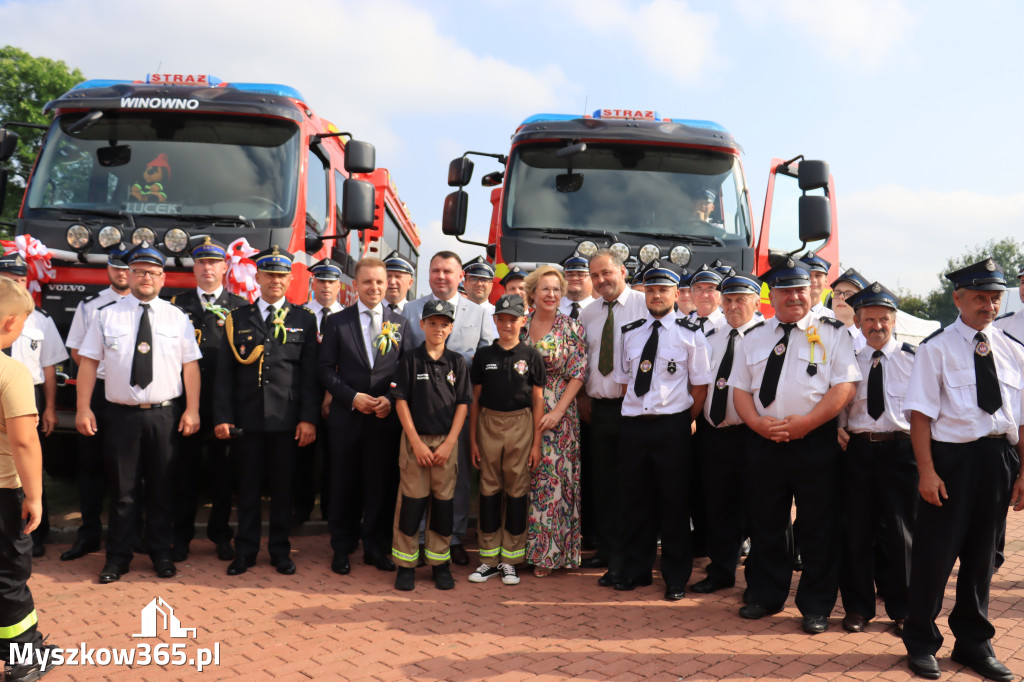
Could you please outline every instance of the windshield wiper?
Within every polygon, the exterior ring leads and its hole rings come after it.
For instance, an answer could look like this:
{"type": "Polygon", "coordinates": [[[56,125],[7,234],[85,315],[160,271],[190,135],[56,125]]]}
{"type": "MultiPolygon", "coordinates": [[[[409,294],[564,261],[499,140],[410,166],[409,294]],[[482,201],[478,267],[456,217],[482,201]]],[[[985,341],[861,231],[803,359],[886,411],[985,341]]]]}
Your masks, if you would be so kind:
{"type": "Polygon", "coordinates": [[[564,237],[571,238],[578,236],[601,237],[611,240],[613,242],[618,240],[616,233],[611,232],[604,230],[580,228],[567,228],[563,229],[555,228],[531,227],[514,227],[515,230],[540,232],[550,234],[556,234],[564,237]]]}
{"type": "Polygon", "coordinates": [[[121,218],[127,221],[131,227],[135,228],[135,223],[132,214],[122,211],[76,208],[66,208],[55,206],[47,206],[43,210],[57,210],[62,214],[61,220],[71,220],[76,218],[66,215],[70,213],[78,214],[78,219],[82,220],[81,216],[90,215],[111,218],[121,218]]]}
{"type": "Polygon", "coordinates": [[[255,229],[255,225],[252,220],[242,215],[236,215],[232,216],[226,215],[179,214],[171,214],[163,217],[169,217],[179,221],[187,221],[205,223],[212,225],[222,224],[239,225],[255,229]]]}
{"type": "Polygon", "coordinates": [[[680,233],[653,233],[634,231],[623,231],[623,234],[659,239],[679,241],[697,245],[710,246],[725,246],[724,241],[717,237],[711,236],[705,236],[691,235],[680,233]]]}

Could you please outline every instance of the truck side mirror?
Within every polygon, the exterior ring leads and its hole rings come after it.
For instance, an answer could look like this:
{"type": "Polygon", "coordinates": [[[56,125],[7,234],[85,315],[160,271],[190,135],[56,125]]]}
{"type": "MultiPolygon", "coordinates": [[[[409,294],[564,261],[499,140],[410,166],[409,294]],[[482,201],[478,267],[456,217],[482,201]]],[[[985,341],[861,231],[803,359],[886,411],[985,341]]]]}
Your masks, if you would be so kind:
{"type": "Polygon", "coordinates": [[[450,187],[462,187],[469,184],[472,177],[474,166],[473,161],[466,157],[460,157],[451,161],[449,165],[448,176],[447,182],[450,187]]]}
{"type": "MultiPolygon", "coordinates": [[[[469,198],[465,191],[459,190],[448,194],[445,200],[442,219],[442,233],[449,236],[462,236],[465,232],[467,220],[469,198]]],[[[451,181],[451,175],[449,175],[449,184],[451,181]]]]}
{"type": "Polygon", "coordinates": [[[798,167],[798,178],[799,188],[803,191],[807,191],[824,188],[828,186],[830,174],[829,166],[826,161],[816,160],[802,160],[798,167]]]}
{"type": "Polygon", "coordinates": [[[0,128],[0,161],[7,161],[14,155],[19,138],[18,134],[4,128],[0,128]]]}
{"type": "Polygon", "coordinates": [[[828,239],[831,232],[831,218],[830,201],[828,197],[819,195],[804,195],[799,198],[799,239],[805,243],[828,239]]]}
{"type": "Polygon", "coordinates": [[[373,228],[375,223],[375,192],[373,184],[362,180],[350,179],[343,181],[343,188],[342,227],[347,229],[364,230],[373,228]]]}
{"type": "Polygon", "coordinates": [[[345,145],[345,152],[344,167],[347,173],[372,173],[375,169],[375,149],[373,145],[367,142],[350,139],[345,145]]]}

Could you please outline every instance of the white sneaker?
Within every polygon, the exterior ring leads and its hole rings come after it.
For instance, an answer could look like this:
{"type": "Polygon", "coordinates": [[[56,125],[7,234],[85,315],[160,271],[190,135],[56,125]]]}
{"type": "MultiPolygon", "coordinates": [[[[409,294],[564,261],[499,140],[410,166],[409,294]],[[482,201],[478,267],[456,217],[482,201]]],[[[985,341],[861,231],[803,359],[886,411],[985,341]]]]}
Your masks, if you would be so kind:
{"type": "Polygon", "coordinates": [[[501,570],[497,567],[490,566],[486,564],[481,564],[475,571],[468,576],[468,581],[475,583],[482,583],[497,575],[501,574],[501,570]]]}
{"type": "Polygon", "coordinates": [[[502,582],[506,585],[516,585],[520,583],[520,579],[517,573],[515,566],[507,563],[500,563],[498,567],[502,574],[502,582]]]}

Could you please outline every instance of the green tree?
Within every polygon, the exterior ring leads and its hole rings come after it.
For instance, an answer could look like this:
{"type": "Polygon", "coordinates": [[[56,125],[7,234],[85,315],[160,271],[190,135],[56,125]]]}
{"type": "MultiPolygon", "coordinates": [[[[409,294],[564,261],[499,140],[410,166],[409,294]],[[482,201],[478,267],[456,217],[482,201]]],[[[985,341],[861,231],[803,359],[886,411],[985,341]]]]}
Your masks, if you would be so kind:
{"type": "MultiPolygon", "coordinates": [[[[35,57],[20,49],[9,45],[0,48],[0,122],[16,121],[26,123],[49,124],[49,117],[43,114],[43,106],[85,79],[79,69],[72,70],[62,61],[56,61],[43,57],[35,57]]],[[[12,220],[16,217],[21,201],[44,131],[20,127],[11,127],[21,137],[15,156],[5,163],[10,173],[0,220],[12,220]]]]}

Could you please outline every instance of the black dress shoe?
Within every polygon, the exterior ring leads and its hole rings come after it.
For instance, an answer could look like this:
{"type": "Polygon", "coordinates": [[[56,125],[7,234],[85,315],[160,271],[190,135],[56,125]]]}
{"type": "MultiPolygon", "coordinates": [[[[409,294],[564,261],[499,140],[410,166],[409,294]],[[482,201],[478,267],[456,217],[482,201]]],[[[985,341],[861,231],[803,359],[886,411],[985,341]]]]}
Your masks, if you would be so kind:
{"type": "Polygon", "coordinates": [[[669,601],[677,601],[682,600],[685,596],[685,585],[666,585],[665,599],[669,601]]]}
{"type": "Polygon", "coordinates": [[[455,586],[454,580],[451,574],[449,565],[445,563],[446,564],[436,565],[432,567],[433,579],[438,590],[452,590],[455,586]]]}
{"type": "Polygon", "coordinates": [[[173,561],[168,558],[155,559],[153,563],[155,574],[160,578],[170,578],[176,575],[176,567],[173,561]]]}
{"type": "Polygon", "coordinates": [[[598,554],[582,560],[580,564],[581,568],[589,569],[602,568],[607,568],[609,562],[598,554]]]}
{"type": "Polygon", "coordinates": [[[32,549],[31,554],[33,558],[39,558],[45,555],[46,551],[46,548],[44,543],[40,541],[38,542],[33,541],[33,545],[32,549]]]}
{"type": "Polygon", "coordinates": [[[938,662],[935,657],[931,655],[913,656],[908,656],[907,660],[909,669],[916,675],[922,677],[930,679],[939,679],[941,675],[941,671],[938,662]]]}
{"type": "Polygon", "coordinates": [[[351,569],[348,555],[339,553],[334,555],[331,565],[331,570],[337,574],[341,575],[345,575],[349,574],[351,569]]]}
{"type": "Polygon", "coordinates": [[[988,679],[1000,681],[1009,682],[1015,679],[1014,674],[1003,664],[993,656],[971,657],[960,653],[954,648],[951,654],[951,660],[961,665],[967,666],[983,677],[988,679]]]}
{"type": "Polygon", "coordinates": [[[622,581],[622,577],[619,573],[612,570],[609,570],[598,579],[598,584],[603,587],[613,587],[618,583],[622,581]]]}
{"type": "Polygon", "coordinates": [[[814,635],[824,633],[828,627],[828,617],[821,615],[808,615],[803,617],[802,624],[802,628],[805,633],[814,635]]]}
{"type": "Polygon", "coordinates": [[[296,566],[293,560],[289,557],[284,557],[280,558],[271,558],[271,565],[276,568],[277,572],[284,575],[293,575],[296,571],[296,566]]]}
{"type": "Polygon", "coordinates": [[[395,583],[395,589],[403,591],[412,591],[415,586],[415,569],[406,567],[398,567],[395,583]]]}
{"type": "Polygon", "coordinates": [[[229,561],[233,560],[235,556],[235,552],[231,542],[228,540],[216,543],[216,554],[218,559],[222,561],[229,561]]]}
{"type": "Polygon", "coordinates": [[[730,583],[715,579],[711,577],[707,577],[689,587],[694,593],[703,594],[709,594],[725,588],[733,587],[735,583],[730,583]]]}
{"type": "Polygon", "coordinates": [[[363,564],[375,566],[378,570],[387,572],[394,571],[396,567],[390,557],[377,555],[364,554],[363,564]]]}
{"type": "Polygon", "coordinates": [[[760,604],[754,603],[749,603],[740,608],[739,615],[744,618],[754,620],[778,613],[782,610],[780,609],[770,609],[760,604]]]}
{"type": "Polygon", "coordinates": [[[227,568],[227,575],[233,576],[245,573],[247,569],[255,565],[255,559],[247,559],[237,554],[235,558],[227,568]]]}
{"type": "Polygon", "coordinates": [[[867,621],[864,616],[854,613],[850,613],[845,615],[842,621],[842,625],[843,629],[849,632],[854,633],[862,632],[867,623],[867,621]]]}
{"type": "Polygon", "coordinates": [[[653,580],[652,576],[648,575],[643,577],[633,578],[622,578],[619,582],[614,585],[614,589],[618,591],[631,591],[638,587],[648,586],[652,584],[653,580]]]}
{"type": "Polygon", "coordinates": [[[125,565],[121,565],[107,561],[99,574],[99,582],[105,584],[115,582],[119,580],[121,576],[129,572],[129,566],[125,565]]]}
{"type": "Polygon", "coordinates": [[[182,562],[188,559],[189,549],[188,545],[182,546],[175,545],[172,549],[171,558],[174,562],[182,562]]]}
{"type": "Polygon", "coordinates": [[[894,635],[902,638],[905,624],[905,619],[897,619],[893,621],[893,629],[894,635]]]}
{"type": "Polygon", "coordinates": [[[451,562],[456,565],[465,566],[469,564],[469,559],[468,554],[462,544],[458,544],[454,545],[451,545],[450,550],[451,562]]]}
{"type": "Polygon", "coordinates": [[[61,561],[68,561],[77,559],[90,553],[100,550],[100,541],[86,541],[76,540],[69,549],[61,553],[60,558],[61,561]]]}

